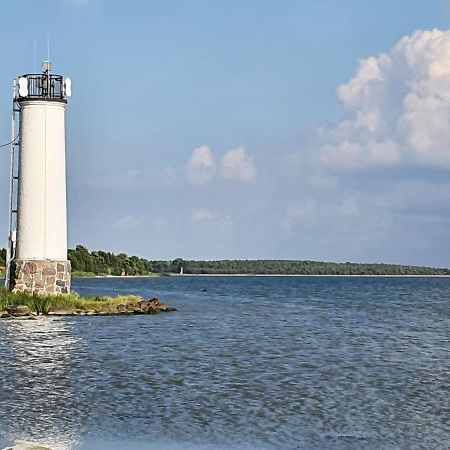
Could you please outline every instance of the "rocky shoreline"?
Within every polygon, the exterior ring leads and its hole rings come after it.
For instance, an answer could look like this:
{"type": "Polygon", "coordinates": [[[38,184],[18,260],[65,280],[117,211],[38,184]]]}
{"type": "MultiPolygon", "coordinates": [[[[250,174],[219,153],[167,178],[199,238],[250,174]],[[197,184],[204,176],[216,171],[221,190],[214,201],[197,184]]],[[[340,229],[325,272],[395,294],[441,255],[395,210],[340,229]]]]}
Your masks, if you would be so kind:
{"type": "Polygon", "coordinates": [[[49,308],[48,312],[44,314],[39,314],[31,310],[30,306],[24,305],[12,305],[6,308],[6,310],[0,311],[0,318],[23,318],[34,319],[37,315],[52,316],[107,316],[146,315],[155,314],[163,312],[171,312],[178,311],[174,308],[169,306],[156,297],[148,300],[137,300],[119,304],[117,306],[113,305],[101,305],[97,308],[82,309],[73,307],[53,307],[49,308]]]}

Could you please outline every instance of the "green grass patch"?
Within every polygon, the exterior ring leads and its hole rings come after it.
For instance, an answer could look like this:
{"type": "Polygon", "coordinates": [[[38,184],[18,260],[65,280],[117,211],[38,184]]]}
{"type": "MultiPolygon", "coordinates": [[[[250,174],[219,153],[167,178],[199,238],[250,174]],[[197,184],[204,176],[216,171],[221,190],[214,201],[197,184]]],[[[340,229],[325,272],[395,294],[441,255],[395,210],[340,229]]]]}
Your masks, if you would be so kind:
{"type": "Polygon", "coordinates": [[[71,274],[73,278],[92,278],[96,277],[96,274],[92,272],[78,271],[71,271],[73,272],[71,274]]]}
{"type": "Polygon", "coordinates": [[[125,278],[128,277],[151,278],[158,278],[162,276],[170,276],[170,274],[152,273],[141,274],[133,275],[110,275],[102,273],[96,274],[92,272],[74,271],[71,272],[72,278],[83,278],[106,277],[115,277],[119,278],[121,277],[125,278]]]}
{"type": "Polygon", "coordinates": [[[130,302],[138,302],[142,300],[140,296],[130,295],[111,297],[106,297],[92,296],[82,297],[75,293],[43,296],[41,295],[16,292],[12,292],[2,287],[0,290],[0,311],[5,310],[10,306],[15,305],[25,305],[29,307],[31,311],[41,314],[47,314],[51,308],[64,309],[73,308],[87,311],[90,310],[97,312],[106,308],[115,308],[120,304],[126,304],[130,302]]]}

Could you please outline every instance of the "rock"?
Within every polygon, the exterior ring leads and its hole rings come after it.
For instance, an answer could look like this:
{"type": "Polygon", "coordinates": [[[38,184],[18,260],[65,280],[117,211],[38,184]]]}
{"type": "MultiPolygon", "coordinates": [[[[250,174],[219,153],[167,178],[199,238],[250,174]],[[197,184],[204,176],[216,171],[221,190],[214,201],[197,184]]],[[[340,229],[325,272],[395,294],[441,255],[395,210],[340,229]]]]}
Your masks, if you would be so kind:
{"type": "Polygon", "coordinates": [[[51,309],[50,307],[47,314],[50,315],[64,316],[68,315],[72,315],[76,313],[76,308],[72,307],[61,308],[53,307],[51,309]]]}
{"type": "Polygon", "coordinates": [[[123,314],[127,312],[128,311],[126,305],[122,304],[117,305],[117,309],[116,307],[118,313],[123,314]]]}
{"type": "Polygon", "coordinates": [[[9,317],[10,317],[10,313],[9,315],[8,311],[4,310],[5,311],[0,311],[0,318],[9,317]]]}
{"type": "Polygon", "coordinates": [[[128,302],[126,306],[126,309],[129,311],[133,312],[134,310],[137,306],[134,302],[128,302]]]}
{"type": "Polygon", "coordinates": [[[152,304],[150,304],[146,303],[142,309],[147,314],[155,314],[157,312],[155,308],[154,308],[152,304]]]}
{"type": "Polygon", "coordinates": [[[114,315],[118,314],[118,311],[116,307],[112,306],[102,306],[99,311],[98,310],[99,315],[114,315]]]}
{"type": "Polygon", "coordinates": [[[167,312],[176,311],[176,309],[168,306],[158,298],[152,298],[146,302],[146,307],[145,307],[148,312],[148,313],[163,312],[167,312]]]}
{"type": "Polygon", "coordinates": [[[31,311],[29,307],[25,305],[11,305],[6,309],[9,314],[15,317],[27,316],[30,315],[31,311]]]}
{"type": "Polygon", "coordinates": [[[149,300],[148,299],[147,304],[152,306],[155,309],[159,309],[159,308],[161,304],[160,300],[157,298],[153,298],[149,300]]]}

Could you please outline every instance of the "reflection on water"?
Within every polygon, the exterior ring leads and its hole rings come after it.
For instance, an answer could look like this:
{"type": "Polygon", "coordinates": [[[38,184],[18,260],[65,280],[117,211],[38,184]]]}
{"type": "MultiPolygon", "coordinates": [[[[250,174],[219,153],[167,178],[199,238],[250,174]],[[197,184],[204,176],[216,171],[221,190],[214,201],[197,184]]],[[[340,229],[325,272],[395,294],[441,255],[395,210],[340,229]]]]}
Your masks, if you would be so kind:
{"type": "Polygon", "coordinates": [[[20,440],[31,441],[52,446],[55,449],[65,450],[74,448],[77,444],[79,428],[79,421],[71,406],[72,400],[76,395],[71,383],[71,377],[75,375],[72,371],[75,356],[79,348],[79,343],[72,333],[73,324],[66,320],[54,318],[38,318],[34,320],[2,320],[0,358],[3,363],[8,362],[9,372],[2,371],[2,390],[7,396],[7,403],[2,402],[2,406],[7,408],[7,413],[3,415],[1,422],[3,436],[11,442],[20,440]]]}
{"type": "Polygon", "coordinates": [[[0,320],[0,448],[18,439],[50,444],[56,449],[99,450],[211,450],[299,449],[315,450],[447,448],[450,440],[448,397],[450,390],[450,278],[443,279],[196,278],[178,277],[161,279],[110,279],[76,280],[75,289],[82,294],[117,294],[131,292],[148,297],[159,296],[178,309],[178,313],[147,316],[44,318],[34,321],[0,320]]]}

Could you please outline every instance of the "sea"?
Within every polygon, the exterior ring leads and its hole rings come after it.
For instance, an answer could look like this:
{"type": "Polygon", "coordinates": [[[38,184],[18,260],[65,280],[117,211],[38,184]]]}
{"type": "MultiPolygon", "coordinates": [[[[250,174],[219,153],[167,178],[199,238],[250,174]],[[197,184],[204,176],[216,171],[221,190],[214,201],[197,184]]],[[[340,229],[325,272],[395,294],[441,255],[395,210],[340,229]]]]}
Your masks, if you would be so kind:
{"type": "Polygon", "coordinates": [[[39,318],[35,320],[0,320],[0,449],[19,440],[45,444],[53,449],[166,450],[377,449],[450,449],[450,278],[428,277],[198,277],[180,276],[155,278],[74,279],[73,289],[82,295],[138,294],[145,298],[158,297],[179,311],[145,316],[39,318]]]}

